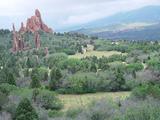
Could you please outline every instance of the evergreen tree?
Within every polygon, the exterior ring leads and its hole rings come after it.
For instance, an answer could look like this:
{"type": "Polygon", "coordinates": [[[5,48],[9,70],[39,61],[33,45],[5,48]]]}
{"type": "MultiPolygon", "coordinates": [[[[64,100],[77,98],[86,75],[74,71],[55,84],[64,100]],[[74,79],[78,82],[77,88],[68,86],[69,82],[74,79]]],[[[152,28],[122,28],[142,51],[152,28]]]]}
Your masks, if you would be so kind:
{"type": "Polygon", "coordinates": [[[37,88],[41,87],[41,85],[39,79],[39,75],[37,69],[33,69],[31,75],[31,81],[32,79],[30,86],[32,88],[37,88]]]}
{"type": "Polygon", "coordinates": [[[90,71],[93,72],[97,72],[97,67],[95,63],[91,63],[90,71]]]}
{"type": "Polygon", "coordinates": [[[12,85],[16,85],[16,83],[14,75],[12,73],[8,73],[7,76],[7,83],[12,85]]]}
{"type": "Polygon", "coordinates": [[[31,62],[29,57],[28,56],[26,64],[28,68],[31,68],[32,66],[31,62]]]}
{"type": "Polygon", "coordinates": [[[39,120],[38,114],[37,114],[35,110],[32,106],[30,102],[27,98],[26,98],[22,100],[19,104],[16,110],[15,116],[14,120],[39,120]]]}
{"type": "Polygon", "coordinates": [[[126,84],[125,83],[125,80],[123,76],[123,73],[118,67],[115,73],[115,78],[116,76],[115,82],[119,83],[117,84],[117,88],[118,90],[122,89],[122,85],[126,84]]]}
{"type": "Polygon", "coordinates": [[[51,78],[49,86],[51,90],[52,89],[54,90],[57,89],[59,87],[59,83],[62,76],[62,74],[60,70],[56,68],[56,69],[53,68],[51,72],[51,78]]]}

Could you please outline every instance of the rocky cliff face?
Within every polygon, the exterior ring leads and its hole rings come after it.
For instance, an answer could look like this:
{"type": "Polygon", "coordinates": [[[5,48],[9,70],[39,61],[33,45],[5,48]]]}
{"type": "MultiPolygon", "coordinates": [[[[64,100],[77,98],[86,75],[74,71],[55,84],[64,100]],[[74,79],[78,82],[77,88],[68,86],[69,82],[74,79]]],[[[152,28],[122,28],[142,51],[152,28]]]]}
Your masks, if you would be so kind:
{"type": "Polygon", "coordinates": [[[40,11],[37,9],[35,11],[35,15],[30,18],[27,19],[27,22],[26,27],[27,31],[31,31],[33,33],[37,31],[41,30],[45,32],[48,32],[49,33],[54,31],[46,25],[42,20],[40,11]]]}
{"type": "MultiPolygon", "coordinates": [[[[39,49],[41,44],[39,43],[41,43],[40,40],[40,36],[38,32],[40,30],[41,30],[48,33],[52,33],[54,31],[45,24],[44,23],[42,20],[40,12],[37,8],[35,11],[35,15],[30,18],[29,17],[27,21],[26,28],[23,23],[22,21],[21,26],[18,32],[15,30],[14,23],[13,26],[13,33],[12,48],[12,52],[15,52],[29,49],[27,45],[25,45],[24,40],[24,34],[27,32],[32,32],[34,34],[34,38],[35,48],[39,49]]],[[[47,52],[46,52],[47,50],[45,49],[46,55],[47,54],[49,53],[47,52]]]]}
{"type": "Polygon", "coordinates": [[[24,41],[23,37],[20,32],[16,32],[14,24],[13,25],[13,38],[12,47],[12,51],[15,52],[23,50],[25,46],[24,45],[24,41]]]}

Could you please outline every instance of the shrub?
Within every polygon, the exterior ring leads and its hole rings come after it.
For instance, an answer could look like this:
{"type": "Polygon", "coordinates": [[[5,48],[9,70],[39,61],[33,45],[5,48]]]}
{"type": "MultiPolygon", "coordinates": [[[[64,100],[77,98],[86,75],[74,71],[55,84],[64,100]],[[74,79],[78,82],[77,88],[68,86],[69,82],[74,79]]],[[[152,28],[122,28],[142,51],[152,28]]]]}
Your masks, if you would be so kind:
{"type": "Polygon", "coordinates": [[[8,99],[6,95],[4,93],[0,92],[0,111],[1,111],[3,106],[7,103],[8,99]]]}
{"type": "Polygon", "coordinates": [[[66,93],[76,94],[89,93],[95,92],[97,87],[96,88],[97,84],[97,79],[94,73],[79,73],[75,74],[69,77],[68,78],[64,86],[63,85],[63,89],[60,90],[61,92],[66,93]]]}
{"type": "Polygon", "coordinates": [[[136,102],[131,100],[127,101],[126,100],[124,104],[120,109],[120,111],[122,111],[121,115],[117,116],[116,116],[118,120],[159,120],[160,118],[160,105],[159,101],[151,98],[147,98],[146,100],[142,100],[141,102],[141,100],[137,101],[136,102]]]}
{"type": "Polygon", "coordinates": [[[141,99],[144,99],[148,96],[154,97],[155,98],[160,99],[160,90],[159,86],[155,85],[147,84],[143,84],[145,85],[142,85],[138,87],[135,88],[132,93],[132,96],[134,96],[141,99]]]}
{"type": "Polygon", "coordinates": [[[51,71],[51,76],[50,74],[51,78],[50,83],[49,82],[49,87],[51,90],[55,90],[59,87],[60,81],[61,77],[62,79],[62,74],[60,70],[56,68],[55,70],[54,67],[51,71]]]}
{"type": "Polygon", "coordinates": [[[72,118],[76,118],[78,114],[79,114],[84,110],[81,108],[72,109],[74,108],[67,110],[66,115],[67,117],[72,118]]]}
{"type": "Polygon", "coordinates": [[[90,106],[87,110],[85,110],[79,114],[77,118],[79,118],[76,120],[114,120],[114,115],[116,114],[116,110],[113,104],[109,102],[108,102],[105,100],[101,100],[97,102],[96,102],[90,106]]]}
{"type": "Polygon", "coordinates": [[[33,69],[32,72],[31,76],[32,82],[31,80],[30,87],[33,88],[37,88],[41,87],[40,81],[39,78],[38,70],[37,69],[33,69]]]}
{"type": "Polygon", "coordinates": [[[41,81],[44,80],[42,81],[47,81],[48,79],[48,69],[44,67],[40,67],[40,69],[39,67],[37,71],[38,73],[40,82],[41,81]]]}
{"type": "Polygon", "coordinates": [[[49,109],[54,110],[58,110],[62,108],[62,105],[60,101],[56,96],[54,92],[46,91],[39,91],[39,93],[40,94],[36,95],[36,100],[34,101],[42,107],[48,110],[49,109]]]}
{"type": "Polygon", "coordinates": [[[11,85],[7,83],[4,83],[0,85],[0,91],[5,94],[7,95],[12,91],[17,89],[17,87],[13,85],[11,85]]]}
{"type": "Polygon", "coordinates": [[[30,102],[27,98],[24,98],[19,104],[17,108],[16,107],[16,112],[14,120],[39,120],[39,118],[35,110],[32,106],[30,102]]]}
{"type": "Polygon", "coordinates": [[[63,61],[67,59],[67,55],[64,53],[58,53],[50,55],[47,59],[47,63],[50,68],[57,67],[59,67],[59,63],[62,61],[63,61]]]}
{"type": "Polygon", "coordinates": [[[48,116],[52,118],[59,117],[63,116],[63,112],[61,111],[53,110],[49,110],[48,112],[48,116]]]}

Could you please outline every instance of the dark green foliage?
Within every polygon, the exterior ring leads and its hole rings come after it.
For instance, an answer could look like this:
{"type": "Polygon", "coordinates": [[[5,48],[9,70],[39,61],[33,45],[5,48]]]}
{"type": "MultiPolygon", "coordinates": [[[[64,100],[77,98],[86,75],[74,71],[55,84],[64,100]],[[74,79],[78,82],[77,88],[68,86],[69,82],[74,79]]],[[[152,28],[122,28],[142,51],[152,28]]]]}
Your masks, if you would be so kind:
{"type": "Polygon", "coordinates": [[[81,60],[72,58],[70,59],[68,59],[62,62],[62,67],[63,69],[67,69],[69,73],[73,74],[76,73],[76,72],[81,70],[82,62],[81,60]]]}
{"type": "Polygon", "coordinates": [[[91,93],[96,91],[97,87],[98,80],[96,78],[95,74],[91,73],[77,73],[77,74],[70,76],[67,80],[64,86],[63,85],[61,89],[59,89],[59,92],[64,93],[78,94],[87,93],[91,93]]]}
{"type": "Polygon", "coordinates": [[[48,69],[44,67],[41,67],[37,68],[37,73],[38,71],[37,75],[38,74],[40,82],[41,81],[47,81],[48,79],[48,69]]]}
{"type": "Polygon", "coordinates": [[[93,72],[97,72],[97,67],[95,63],[91,63],[90,71],[93,72]]]}
{"type": "Polygon", "coordinates": [[[27,59],[26,66],[29,68],[33,67],[29,57],[27,59]]]}
{"type": "Polygon", "coordinates": [[[143,67],[142,63],[132,63],[128,65],[127,66],[126,68],[128,72],[138,71],[143,70],[144,67],[143,67]]]}
{"type": "Polygon", "coordinates": [[[16,85],[15,78],[13,74],[12,73],[8,73],[7,78],[7,83],[12,85],[16,85]]]}
{"type": "Polygon", "coordinates": [[[154,59],[149,60],[147,64],[148,64],[151,69],[160,71],[160,60],[156,58],[152,58],[154,59]]]}
{"type": "Polygon", "coordinates": [[[57,54],[52,54],[48,56],[47,61],[47,63],[50,68],[55,67],[59,67],[59,63],[62,61],[66,60],[67,59],[67,55],[63,53],[55,53],[57,54]]]}
{"type": "Polygon", "coordinates": [[[13,85],[11,85],[7,83],[4,83],[0,84],[0,92],[1,92],[7,95],[11,92],[18,89],[17,88],[17,87],[13,85]]]}
{"type": "Polygon", "coordinates": [[[14,119],[15,120],[39,120],[38,114],[37,114],[35,110],[32,106],[30,102],[26,97],[25,99],[24,99],[21,101],[16,109],[16,113],[14,119]]]}
{"type": "Polygon", "coordinates": [[[114,73],[115,77],[115,78],[111,81],[110,86],[111,91],[114,91],[125,90],[124,84],[125,86],[125,80],[123,75],[124,75],[123,71],[119,68],[117,68],[114,73]]]}
{"type": "Polygon", "coordinates": [[[34,102],[36,102],[36,98],[39,94],[41,92],[37,89],[34,89],[32,93],[32,98],[34,102]]]}
{"type": "Polygon", "coordinates": [[[54,92],[46,91],[39,91],[35,90],[37,91],[34,90],[32,98],[33,97],[35,101],[35,102],[41,106],[41,107],[46,109],[47,110],[51,109],[52,110],[58,110],[62,108],[62,105],[60,101],[57,97],[54,92]]]}
{"type": "Polygon", "coordinates": [[[3,83],[7,83],[12,85],[16,85],[16,78],[14,72],[13,73],[12,69],[3,68],[0,72],[1,79],[0,82],[3,83]]]}
{"type": "Polygon", "coordinates": [[[133,90],[132,95],[140,99],[144,99],[148,96],[150,96],[157,99],[160,99],[160,87],[157,85],[147,84],[143,84],[145,85],[142,85],[138,87],[133,90]]]}
{"type": "Polygon", "coordinates": [[[51,76],[50,74],[51,78],[49,85],[49,87],[51,90],[55,90],[59,87],[60,81],[61,77],[62,79],[62,74],[60,70],[61,69],[53,68],[51,71],[51,76]]]}
{"type": "Polygon", "coordinates": [[[41,87],[40,81],[39,78],[38,70],[36,68],[32,70],[31,76],[31,80],[32,80],[30,84],[30,87],[33,88],[37,88],[41,87]]]}

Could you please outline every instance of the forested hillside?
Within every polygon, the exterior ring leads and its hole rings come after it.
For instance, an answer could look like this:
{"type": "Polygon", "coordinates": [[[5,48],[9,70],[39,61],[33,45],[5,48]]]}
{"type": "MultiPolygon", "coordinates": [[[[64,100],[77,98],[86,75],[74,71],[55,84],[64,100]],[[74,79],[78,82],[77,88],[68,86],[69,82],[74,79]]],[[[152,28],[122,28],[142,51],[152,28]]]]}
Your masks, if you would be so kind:
{"type": "Polygon", "coordinates": [[[35,48],[33,33],[27,32],[24,34],[25,42],[29,44],[30,49],[12,52],[12,41],[13,36],[12,31],[6,30],[0,30],[0,104],[1,118],[4,120],[7,116],[7,120],[13,119],[14,120],[61,120],[65,119],[72,120],[159,120],[160,112],[160,101],[159,103],[160,95],[160,85],[159,81],[160,71],[160,45],[159,41],[152,42],[144,41],[124,41],[126,40],[113,41],[87,36],[82,34],[70,33],[46,33],[42,31],[38,31],[40,35],[41,47],[39,48],[35,48]],[[98,95],[97,92],[118,92],[124,94],[124,97],[118,98],[118,97],[113,100],[108,100],[107,98],[103,98],[103,100],[99,100],[86,98],[85,101],[91,101],[86,104],[75,106],[74,101],[71,101],[71,107],[67,107],[66,101],[62,101],[71,98],[62,98],[68,95],[84,95],[89,93],[93,93],[98,95]],[[46,48],[49,48],[46,54],[46,48]]]}

